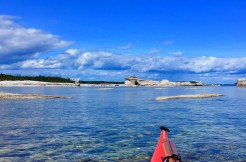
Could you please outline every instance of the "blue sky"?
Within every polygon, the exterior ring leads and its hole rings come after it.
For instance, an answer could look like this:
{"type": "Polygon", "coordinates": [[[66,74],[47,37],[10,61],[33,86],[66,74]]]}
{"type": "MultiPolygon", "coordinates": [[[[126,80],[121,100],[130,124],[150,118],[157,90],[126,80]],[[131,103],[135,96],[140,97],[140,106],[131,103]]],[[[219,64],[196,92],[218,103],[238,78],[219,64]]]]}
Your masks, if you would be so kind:
{"type": "Polygon", "coordinates": [[[74,78],[80,78],[84,80],[108,80],[121,81],[129,75],[135,75],[142,78],[157,80],[167,79],[175,81],[186,80],[200,80],[207,83],[234,83],[237,79],[246,77],[246,1],[242,0],[157,0],[153,1],[141,0],[75,0],[67,1],[51,0],[1,0],[0,5],[0,69],[2,73],[29,75],[53,75],[74,78]]]}

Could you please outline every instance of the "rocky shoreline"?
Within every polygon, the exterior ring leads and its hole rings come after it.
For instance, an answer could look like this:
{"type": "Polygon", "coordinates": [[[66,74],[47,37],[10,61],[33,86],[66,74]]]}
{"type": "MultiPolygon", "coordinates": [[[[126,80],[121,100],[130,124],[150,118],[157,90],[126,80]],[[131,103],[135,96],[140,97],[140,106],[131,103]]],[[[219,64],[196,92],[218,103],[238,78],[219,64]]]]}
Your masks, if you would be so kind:
{"type": "MultiPolygon", "coordinates": [[[[124,84],[112,84],[108,83],[92,84],[85,84],[76,82],[74,83],[66,83],[48,82],[34,81],[30,80],[18,81],[0,81],[0,87],[12,87],[31,86],[35,87],[36,86],[54,86],[63,87],[80,87],[80,86],[84,87],[88,86],[107,87],[115,87],[119,86],[136,87],[140,86],[155,87],[165,87],[186,86],[190,87],[197,86],[222,86],[219,84],[206,84],[200,81],[188,81],[174,82],[167,80],[158,81],[150,80],[140,79],[134,76],[129,76],[131,77],[126,78],[124,84]]],[[[239,87],[246,87],[246,78],[242,78],[244,79],[238,79],[236,84],[235,85],[239,87]]],[[[194,89],[196,88],[191,88],[194,89]]]]}
{"type": "MultiPolygon", "coordinates": [[[[25,81],[0,81],[0,87],[30,87],[43,86],[60,87],[78,87],[78,84],[72,83],[61,83],[51,82],[47,82],[35,81],[27,80],[25,81]]],[[[121,84],[80,84],[79,86],[85,87],[88,86],[94,86],[107,87],[124,86],[125,86],[124,84],[120,85],[121,84]]]]}
{"type": "Polygon", "coordinates": [[[152,80],[140,79],[135,76],[129,76],[131,77],[125,78],[125,85],[128,86],[133,86],[131,87],[138,86],[220,86],[217,84],[206,84],[200,81],[185,81],[173,82],[168,80],[156,81],[152,80]]]}
{"type": "Polygon", "coordinates": [[[0,81],[0,86],[8,87],[9,85],[9,87],[14,86],[75,86],[75,84],[73,83],[61,83],[51,82],[47,82],[35,81],[28,80],[24,81],[0,81]]]}

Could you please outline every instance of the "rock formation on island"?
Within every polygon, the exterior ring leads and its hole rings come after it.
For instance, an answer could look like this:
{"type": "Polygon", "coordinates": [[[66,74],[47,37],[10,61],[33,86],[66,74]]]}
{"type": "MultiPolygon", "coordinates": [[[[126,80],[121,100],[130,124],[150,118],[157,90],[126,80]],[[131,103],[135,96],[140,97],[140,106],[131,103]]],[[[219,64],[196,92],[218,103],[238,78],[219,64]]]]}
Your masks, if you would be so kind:
{"type": "Polygon", "coordinates": [[[75,86],[80,87],[80,79],[75,79],[75,86]]]}
{"type": "Polygon", "coordinates": [[[206,85],[204,84],[200,81],[189,81],[175,82],[171,82],[168,80],[156,81],[150,80],[140,79],[135,76],[131,76],[125,79],[125,85],[128,86],[202,86],[206,85]]]}
{"type": "Polygon", "coordinates": [[[246,78],[241,78],[243,79],[238,79],[236,85],[240,87],[246,87],[246,78]]]}

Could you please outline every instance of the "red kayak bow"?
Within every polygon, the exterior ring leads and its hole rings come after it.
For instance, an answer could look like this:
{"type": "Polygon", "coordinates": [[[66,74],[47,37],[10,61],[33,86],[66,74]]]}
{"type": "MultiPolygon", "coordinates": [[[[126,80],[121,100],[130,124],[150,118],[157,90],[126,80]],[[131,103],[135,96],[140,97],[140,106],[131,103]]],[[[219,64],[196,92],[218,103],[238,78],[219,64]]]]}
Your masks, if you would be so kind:
{"type": "Polygon", "coordinates": [[[175,143],[169,140],[168,139],[167,132],[171,132],[170,131],[167,127],[162,126],[160,127],[161,131],[161,134],[158,141],[156,148],[151,159],[151,162],[181,162],[181,158],[177,153],[175,143]]]}

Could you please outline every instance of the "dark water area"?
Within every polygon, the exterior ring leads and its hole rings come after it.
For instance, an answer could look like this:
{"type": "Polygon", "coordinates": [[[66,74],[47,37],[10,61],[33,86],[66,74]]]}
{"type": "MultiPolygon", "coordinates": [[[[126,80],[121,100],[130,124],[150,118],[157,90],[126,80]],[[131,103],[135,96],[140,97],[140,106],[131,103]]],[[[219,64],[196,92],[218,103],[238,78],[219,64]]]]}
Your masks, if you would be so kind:
{"type": "Polygon", "coordinates": [[[0,91],[4,91],[14,93],[25,93],[30,94],[34,93],[50,95],[59,95],[71,97],[70,99],[44,99],[22,100],[0,100],[0,161],[122,161],[134,161],[145,162],[149,161],[151,157],[159,137],[159,126],[163,125],[170,128],[169,139],[175,142],[178,152],[182,157],[183,161],[187,162],[192,161],[199,161],[203,162],[212,161],[246,161],[246,92],[246,88],[242,88],[227,86],[223,87],[200,87],[197,89],[187,89],[187,87],[170,87],[166,89],[156,89],[153,87],[138,87],[134,88],[120,87],[115,87],[110,90],[100,90],[94,87],[0,87],[0,91]],[[182,99],[163,101],[156,101],[155,98],[159,96],[179,95],[188,94],[203,94],[206,93],[219,93],[225,95],[221,97],[201,99],[182,99]]]}

